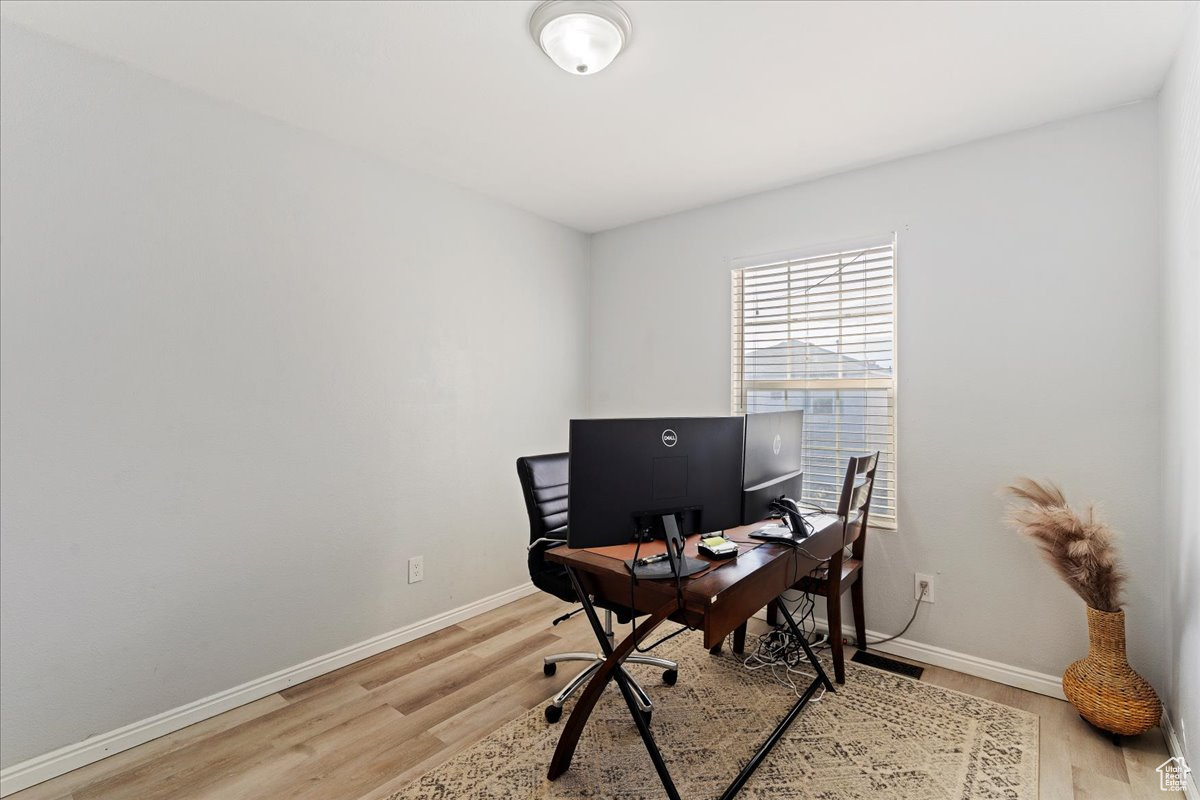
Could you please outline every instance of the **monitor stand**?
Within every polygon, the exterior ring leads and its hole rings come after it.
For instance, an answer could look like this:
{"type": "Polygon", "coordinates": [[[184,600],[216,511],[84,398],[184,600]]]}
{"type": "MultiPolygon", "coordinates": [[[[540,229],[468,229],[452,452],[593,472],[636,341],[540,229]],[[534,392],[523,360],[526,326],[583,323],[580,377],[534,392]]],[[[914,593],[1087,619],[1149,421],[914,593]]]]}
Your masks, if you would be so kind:
{"type": "Polygon", "coordinates": [[[632,560],[625,563],[637,579],[670,579],[687,577],[703,571],[713,565],[709,562],[689,557],[683,554],[685,540],[679,528],[678,520],[675,514],[662,515],[668,559],[647,565],[636,565],[632,560]]]}

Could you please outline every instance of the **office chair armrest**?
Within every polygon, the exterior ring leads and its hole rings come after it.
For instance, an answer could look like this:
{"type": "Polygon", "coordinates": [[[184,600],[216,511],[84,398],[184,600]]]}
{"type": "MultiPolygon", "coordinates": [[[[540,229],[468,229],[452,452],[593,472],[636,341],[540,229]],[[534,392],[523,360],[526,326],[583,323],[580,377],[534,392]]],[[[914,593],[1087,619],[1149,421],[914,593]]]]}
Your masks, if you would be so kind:
{"type": "Polygon", "coordinates": [[[528,545],[527,551],[532,551],[536,546],[545,545],[545,549],[550,549],[557,546],[566,544],[565,540],[555,538],[543,537],[535,540],[528,545]]]}

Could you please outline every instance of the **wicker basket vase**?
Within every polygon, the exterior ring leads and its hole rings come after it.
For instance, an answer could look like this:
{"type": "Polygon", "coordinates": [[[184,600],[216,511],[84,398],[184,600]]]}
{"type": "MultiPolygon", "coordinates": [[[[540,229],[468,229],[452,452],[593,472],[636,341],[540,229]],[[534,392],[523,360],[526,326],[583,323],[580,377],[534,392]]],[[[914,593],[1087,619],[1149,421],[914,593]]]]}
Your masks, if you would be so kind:
{"type": "Polygon", "coordinates": [[[1088,656],[1070,665],[1063,674],[1062,684],[1065,695],[1086,720],[1104,731],[1123,736],[1139,735],[1160,723],[1161,703],[1153,687],[1129,666],[1126,656],[1124,611],[1106,612],[1087,607],[1090,646],[1088,656]]]}

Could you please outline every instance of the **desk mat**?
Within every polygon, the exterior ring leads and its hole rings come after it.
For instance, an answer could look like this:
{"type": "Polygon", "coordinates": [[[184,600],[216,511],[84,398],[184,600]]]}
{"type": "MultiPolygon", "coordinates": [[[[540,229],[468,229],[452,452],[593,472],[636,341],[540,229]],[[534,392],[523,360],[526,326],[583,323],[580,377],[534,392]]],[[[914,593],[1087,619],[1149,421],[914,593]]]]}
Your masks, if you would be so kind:
{"type": "MultiPolygon", "coordinates": [[[[665,542],[658,540],[648,542],[643,542],[639,548],[633,543],[597,548],[589,548],[590,552],[624,561],[632,559],[635,553],[641,558],[666,553],[665,542]]],[[[710,560],[715,564],[725,563],[726,559],[714,560],[701,553],[698,548],[698,535],[686,538],[684,552],[685,556],[710,560]]],[[[744,540],[728,537],[739,545],[739,555],[760,546],[763,542],[746,537],[744,540]]]]}
{"type": "MultiPolygon", "coordinates": [[[[641,543],[640,548],[634,543],[597,548],[588,548],[591,552],[626,562],[632,560],[636,552],[638,559],[666,553],[665,541],[657,540],[641,543]]],[[[692,535],[685,540],[684,555],[711,563],[711,568],[691,575],[688,579],[693,579],[709,573],[723,565],[736,562],[736,558],[713,559],[698,550],[699,535],[692,535]]],[[[739,548],[738,557],[762,544],[759,540],[749,539],[747,535],[744,540],[730,536],[731,541],[735,541],[739,548]]]]}

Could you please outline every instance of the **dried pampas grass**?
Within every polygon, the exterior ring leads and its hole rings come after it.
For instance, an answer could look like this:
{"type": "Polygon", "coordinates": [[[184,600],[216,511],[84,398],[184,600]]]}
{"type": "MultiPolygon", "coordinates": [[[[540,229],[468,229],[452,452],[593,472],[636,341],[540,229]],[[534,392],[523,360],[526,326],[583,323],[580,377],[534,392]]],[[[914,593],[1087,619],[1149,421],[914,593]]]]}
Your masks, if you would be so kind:
{"type": "Polygon", "coordinates": [[[1108,612],[1120,611],[1121,593],[1126,578],[1117,561],[1112,532],[1104,523],[1095,520],[1092,507],[1087,509],[1086,519],[1075,513],[1068,505],[1061,491],[1053,483],[1039,483],[1028,478],[1021,478],[1004,490],[1021,502],[1010,505],[1007,522],[1035,541],[1043,556],[1077,594],[1093,609],[1108,612]]]}

